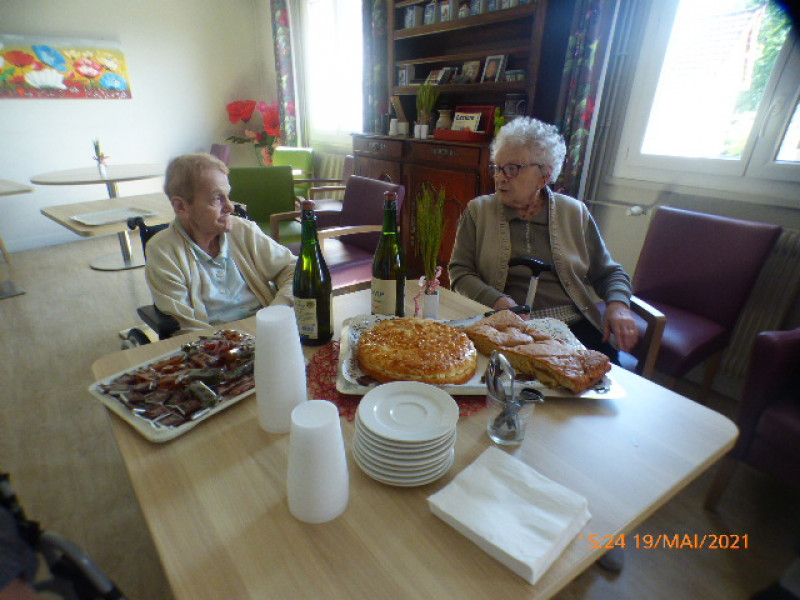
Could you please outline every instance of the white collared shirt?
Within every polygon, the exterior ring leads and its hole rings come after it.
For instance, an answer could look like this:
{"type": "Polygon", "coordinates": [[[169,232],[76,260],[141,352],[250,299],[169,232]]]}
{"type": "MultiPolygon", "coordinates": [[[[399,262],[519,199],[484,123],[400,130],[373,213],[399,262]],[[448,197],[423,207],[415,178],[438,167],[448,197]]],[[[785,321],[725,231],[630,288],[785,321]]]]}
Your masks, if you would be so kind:
{"type": "Polygon", "coordinates": [[[210,325],[216,325],[249,317],[255,314],[261,307],[259,300],[248,287],[233,259],[231,258],[226,234],[220,234],[220,253],[213,258],[186,235],[199,268],[202,294],[210,325]]]}

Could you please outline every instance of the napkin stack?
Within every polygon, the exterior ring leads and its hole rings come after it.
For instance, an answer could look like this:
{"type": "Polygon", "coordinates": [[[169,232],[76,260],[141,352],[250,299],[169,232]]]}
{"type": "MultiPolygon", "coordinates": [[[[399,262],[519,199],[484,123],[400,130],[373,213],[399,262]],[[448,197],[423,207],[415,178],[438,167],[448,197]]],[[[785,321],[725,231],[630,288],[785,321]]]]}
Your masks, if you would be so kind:
{"type": "Polygon", "coordinates": [[[486,552],[533,585],[590,519],[587,500],[578,494],[547,478],[519,460],[491,446],[441,490],[427,499],[433,513],[475,543],[486,552]]]}

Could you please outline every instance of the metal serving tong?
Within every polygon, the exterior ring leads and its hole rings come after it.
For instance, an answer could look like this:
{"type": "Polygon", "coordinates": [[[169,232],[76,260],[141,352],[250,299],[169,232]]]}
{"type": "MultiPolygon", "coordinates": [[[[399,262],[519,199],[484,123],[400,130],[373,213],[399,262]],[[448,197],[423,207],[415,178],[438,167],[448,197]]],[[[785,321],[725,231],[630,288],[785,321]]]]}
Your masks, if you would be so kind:
{"type": "Polygon", "coordinates": [[[541,392],[533,388],[523,388],[520,392],[518,397],[515,393],[515,370],[503,354],[495,350],[490,357],[486,375],[486,383],[489,396],[502,406],[500,412],[490,425],[490,433],[499,438],[505,440],[521,439],[523,424],[519,414],[522,407],[528,404],[542,403],[544,398],[541,392]],[[510,394],[506,393],[505,388],[501,380],[504,374],[508,377],[510,394]]]}

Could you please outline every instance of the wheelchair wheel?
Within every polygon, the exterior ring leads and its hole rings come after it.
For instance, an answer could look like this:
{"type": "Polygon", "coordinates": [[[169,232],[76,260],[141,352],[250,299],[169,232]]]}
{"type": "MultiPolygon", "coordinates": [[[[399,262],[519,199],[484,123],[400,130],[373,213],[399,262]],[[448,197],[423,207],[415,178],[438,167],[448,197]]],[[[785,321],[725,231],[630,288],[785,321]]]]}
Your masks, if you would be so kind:
{"type": "Polygon", "coordinates": [[[132,328],[127,334],[121,345],[121,349],[124,350],[147,344],[151,343],[147,335],[138,328],[132,328]]]}

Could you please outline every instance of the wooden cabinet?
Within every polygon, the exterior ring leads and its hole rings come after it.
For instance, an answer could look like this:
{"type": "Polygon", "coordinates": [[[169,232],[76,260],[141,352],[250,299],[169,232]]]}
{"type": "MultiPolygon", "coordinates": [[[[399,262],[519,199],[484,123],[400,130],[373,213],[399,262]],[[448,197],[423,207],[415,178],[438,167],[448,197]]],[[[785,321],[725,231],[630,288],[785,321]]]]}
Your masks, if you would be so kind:
{"type": "MultiPolygon", "coordinates": [[[[423,14],[431,0],[389,0],[388,23],[388,88],[398,98],[407,119],[412,123],[416,117],[416,96],[419,85],[434,70],[450,68],[459,76],[466,62],[480,61],[477,82],[466,83],[459,79],[436,85],[440,94],[436,109],[468,105],[495,106],[502,109],[507,94],[526,94],[527,114],[549,122],[556,122],[561,80],[575,4],[575,0],[493,0],[439,0],[436,4],[438,15],[433,23],[406,24],[406,11],[423,14]],[[503,55],[506,69],[523,73],[523,80],[508,81],[501,75],[497,80],[480,82],[486,58],[503,55]],[[481,6],[483,13],[458,18],[457,13],[461,4],[481,6]],[[450,6],[450,20],[441,20],[441,6],[450,6]],[[408,75],[413,71],[409,81],[398,81],[398,73],[408,75]]],[[[493,181],[488,177],[489,143],[450,142],[432,139],[423,140],[373,133],[354,135],[355,172],[359,175],[401,183],[406,187],[406,201],[401,216],[401,235],[408,260],[410,278],[423,274],[416,237],[416,199],[423,182],[446,189],[445,229],[439,261],[444,268],[450,259],[458,221],[471,198],[493,192],[493,181]]]]}
{"type": "Polygon", "coordinates": [[[419,86],[433,71],[448,69],[451,74],[436,88],[440,92],[439,105],[453,107],[465,104],[496,105],[502,107],[505,95],[510,93],[527,95],[529,115],[537,92],[541,52],[548,1],[504,0],[439,0],[432,8],[430,0],[395,0],[389,11],[389,46],[388,51],[390,88],[393,95],[400,97],[407,116],[412,121],[416,115],[415,97],[419,86]],[[406,27],[406,12],[414,11],[436,15],[435,23],[406,27]],[[483,71],[489,56],[502,56],[504,68],[496,77],[483,79],[483,71]],[[465,63],[479,61],[476,81],[465,82],[463,68],[465,63]],[[457,17],[460,4],[480,6],[485,12],[464,17],[457,17]],[[441,20],[442,8],[446,5],[451,18],[445,21],[441,20]],[[515,80],[505,80],[508,70],[516,74],[515,80]],[[510,4],[518,6],[500,9],[510,4]],[[499,8],[490,11],[490,6],[499,8]]]}
{"type": "MultiPolygon", "coordinates": [[[[449,261],[455,237],[458,221],[468,202],[475,197],[493,191],[493,184],[487,173],[489,149],[487,144],[479,144],[391,137],[379,135],[361,134],[354,136],[355,174],[400,183],[406,187],[406,198],[401,214],[400,224],[402,241],[409,268],[409,278],[422,276],[422,267],[416,236],[416,198],[424,182],[445,190],[445,229],[438,263],[445,268],[449,261]]],[[[441,283],[448,285],[449,281],[445,273],[441,283]]]]}

